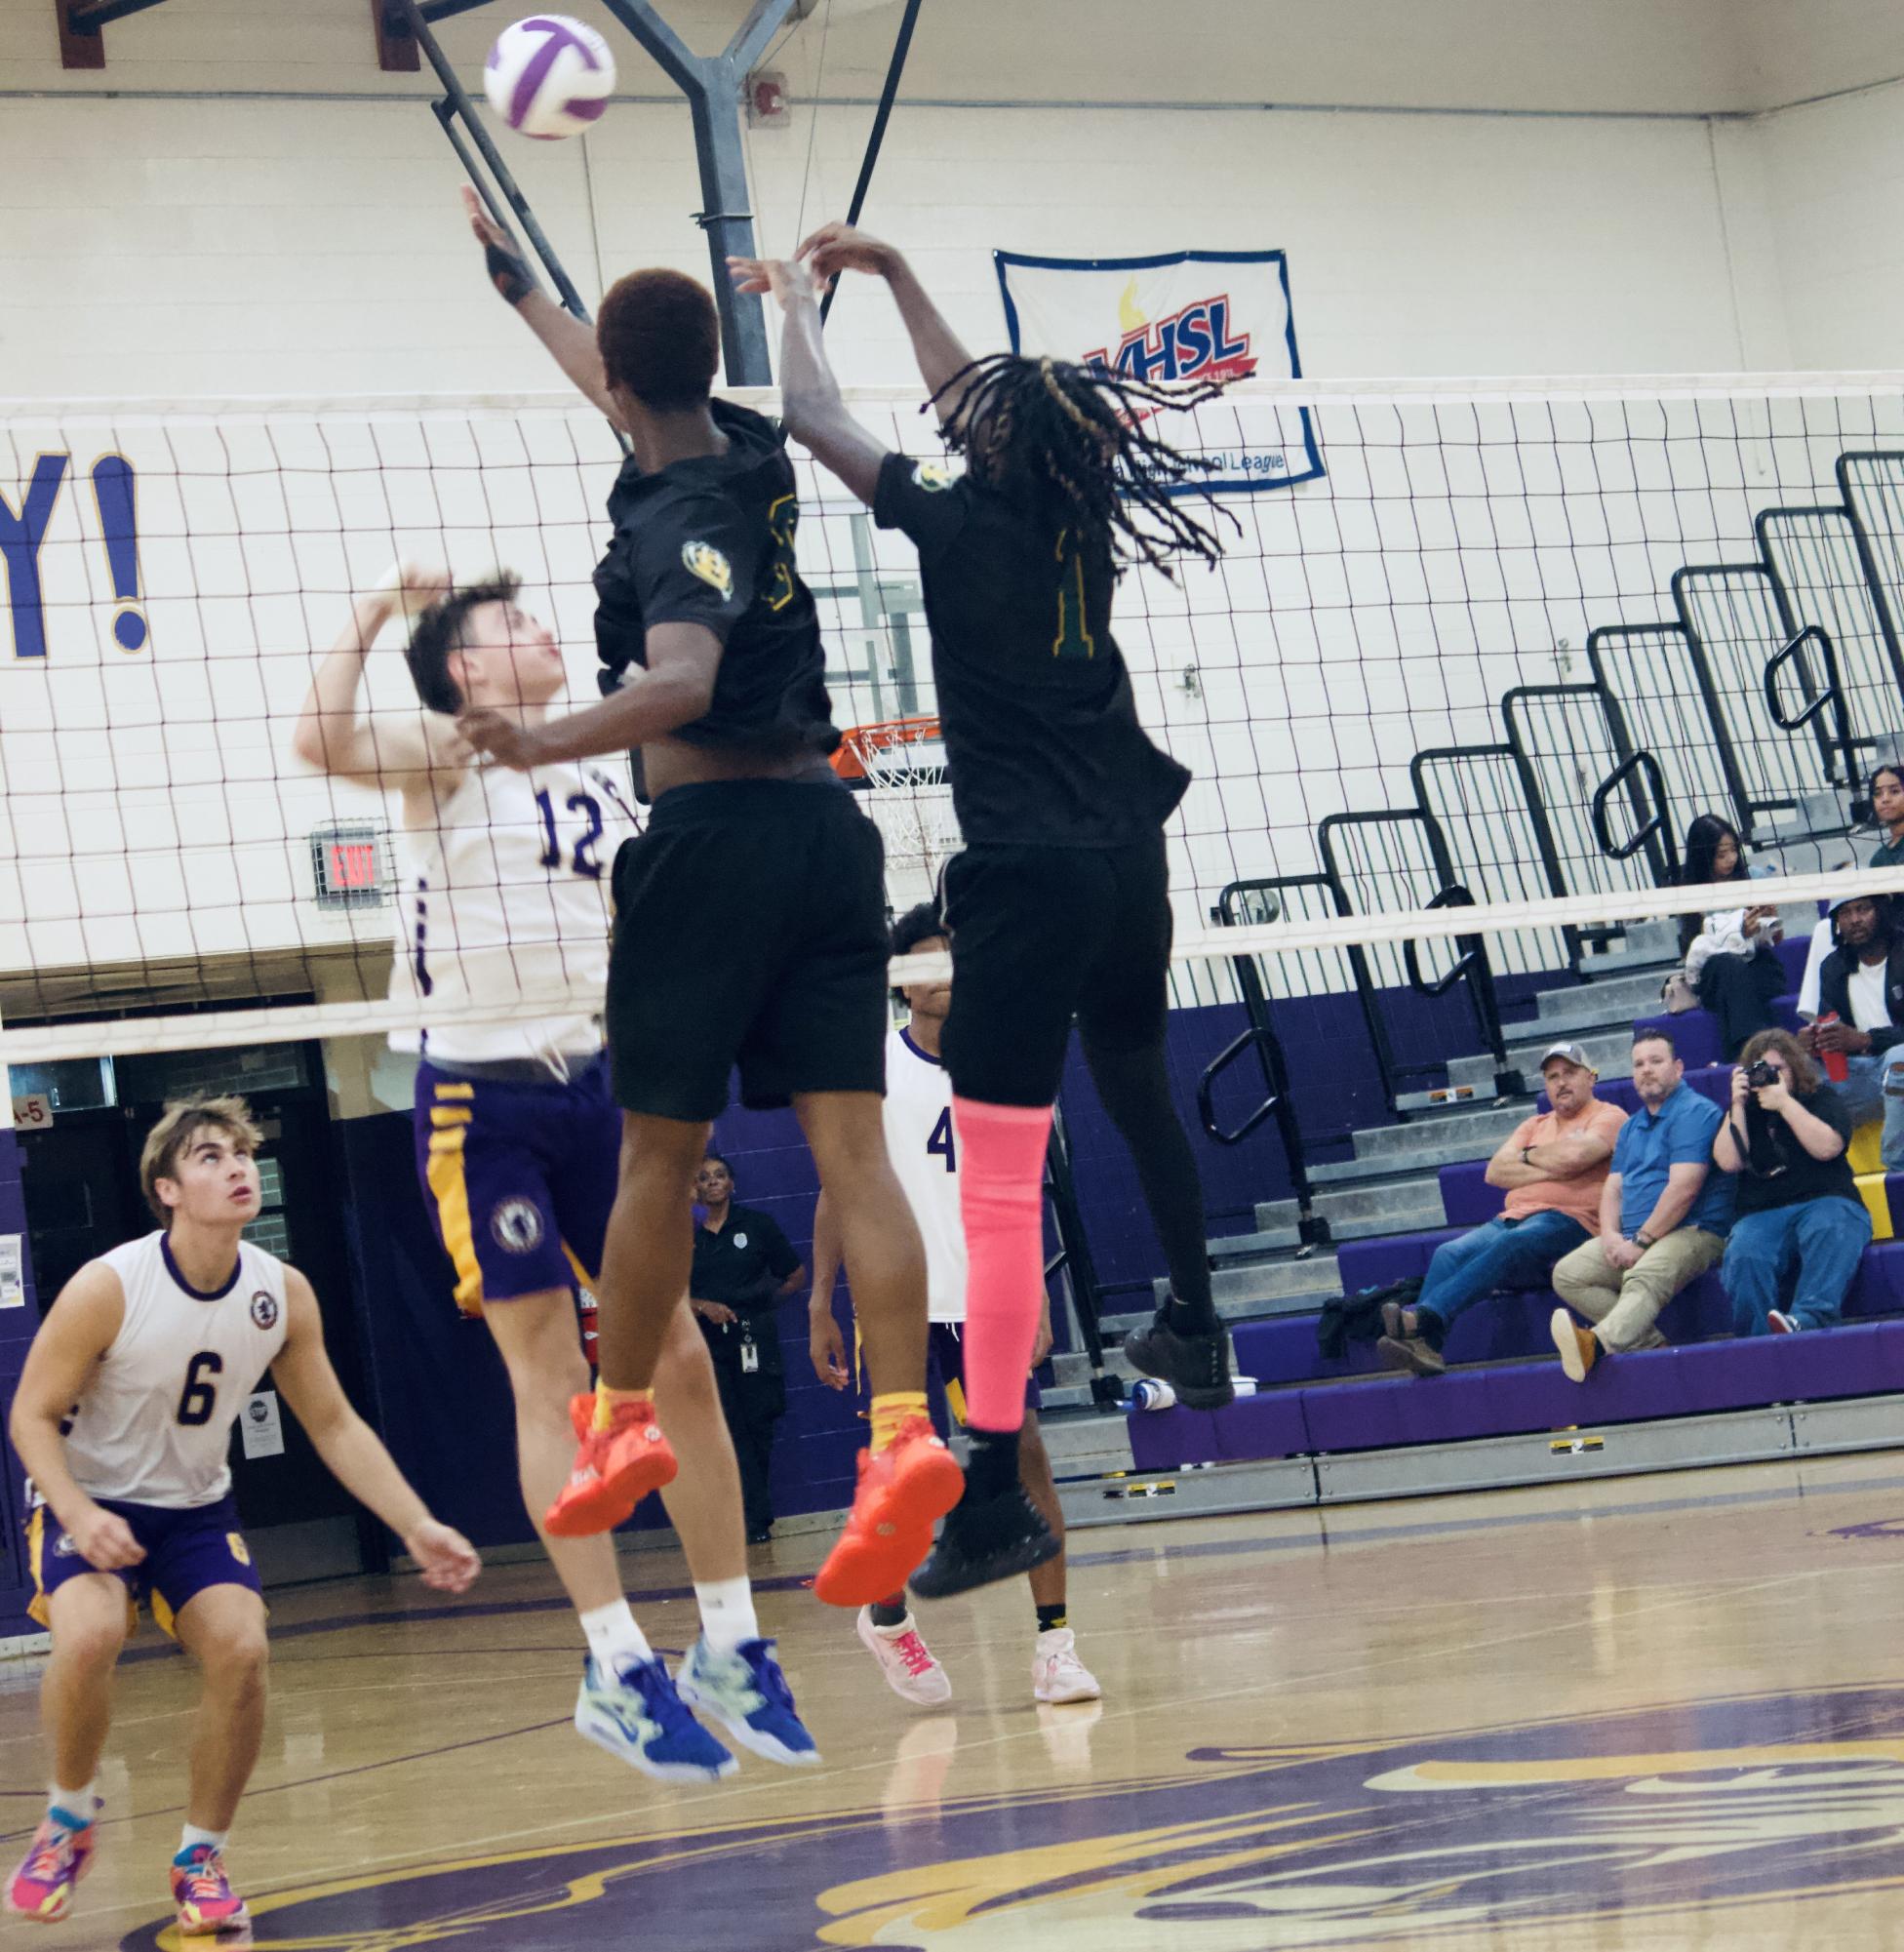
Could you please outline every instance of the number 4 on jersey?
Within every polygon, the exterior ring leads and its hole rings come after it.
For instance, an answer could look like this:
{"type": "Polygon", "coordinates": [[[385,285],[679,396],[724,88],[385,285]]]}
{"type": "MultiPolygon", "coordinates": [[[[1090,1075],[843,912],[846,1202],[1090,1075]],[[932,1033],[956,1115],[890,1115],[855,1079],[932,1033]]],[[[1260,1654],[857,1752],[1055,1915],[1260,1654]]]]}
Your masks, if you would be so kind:
{"type": "Polygon", "coordinates": [[[957,1174],[956,1141],[952,1111],[948,1105],[941,1113],[928,1140],[926,1149],[930,1155],[942,1157],[947,1174],[957,1174]]]}

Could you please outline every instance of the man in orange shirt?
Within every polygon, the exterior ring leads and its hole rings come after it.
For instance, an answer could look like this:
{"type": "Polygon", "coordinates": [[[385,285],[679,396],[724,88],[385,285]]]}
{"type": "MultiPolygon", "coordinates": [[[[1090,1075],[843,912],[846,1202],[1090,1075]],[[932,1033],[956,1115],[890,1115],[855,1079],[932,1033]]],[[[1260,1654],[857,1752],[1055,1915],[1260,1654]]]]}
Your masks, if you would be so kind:
{"type": "Polygon", "coordinates": [[[1594,1097],[1597,1072],[1578,1044],[1556,1043],[1542,1056],[1541,1074],[1552,1109],[1525,1120],[1497,1150],[1488,1165],[1487,1180],[1507,1193],[1501,1216],[1436,1250],[1415,1305],[1385,1304],[1378,1352],[1385,1366],[1435,1376],[1447,1368],[1441,1352],[1448,1330],[1460,1314],[1500,1287],[1545,1278],[1563,1255],[1595,1237],[1601,1196],[1625,1112],[1594,1097]]]}

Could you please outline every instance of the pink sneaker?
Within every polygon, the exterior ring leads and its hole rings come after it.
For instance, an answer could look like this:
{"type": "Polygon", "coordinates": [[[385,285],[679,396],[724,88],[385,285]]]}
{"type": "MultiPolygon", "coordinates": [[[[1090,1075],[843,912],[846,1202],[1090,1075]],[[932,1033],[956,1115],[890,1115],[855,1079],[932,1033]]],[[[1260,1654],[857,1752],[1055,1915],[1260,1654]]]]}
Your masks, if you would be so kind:
{"type": "Polygon", "coordinates": [[[876,1659],[890,1688],[910,1704],[929,1707],[944,1705],[951,1697],[952,1692],[948,1676],[922,1640],[910,1612],[895,1626],[880,1626],[874,1622],[870,1606],[859,1610],[856,1622],[857,1637],[876,1659]]]}
{"type": "Polygon", "coordinates": [[[170,1873],[179,1933],[184,1936],[211,1935],[246,1922],[250,1917],[244,1900],[232,1891],[220,1853],[212,1845],[196,1845],[183,1864],[174,1863],[170,1873]]]}
{"type": "Polygon", "coordinates": [[[96,1841],[96,1824],[75,1830],[48,1815],[41,1821],[27,1854],[14,1876],[7,1892],[8,1908],[17,1914],[38,1922],[53,1923],[62,1918],[70,1908],[76,1886],[89,1867],[96,1841]]]}

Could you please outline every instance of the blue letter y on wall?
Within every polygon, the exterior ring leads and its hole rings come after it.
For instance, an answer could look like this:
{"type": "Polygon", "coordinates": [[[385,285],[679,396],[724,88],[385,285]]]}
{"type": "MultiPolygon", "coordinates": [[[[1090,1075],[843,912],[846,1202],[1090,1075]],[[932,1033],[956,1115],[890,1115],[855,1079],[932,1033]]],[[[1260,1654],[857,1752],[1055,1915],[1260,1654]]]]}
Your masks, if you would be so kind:
{"type": "Polygon", "coordinates": [[[19,514],[0,496],[0,558],[4,558],[16,657],[46,657],[47,652],[45,617],[37,559],[70,460],[66,454],[41,454],[19,514]]]}

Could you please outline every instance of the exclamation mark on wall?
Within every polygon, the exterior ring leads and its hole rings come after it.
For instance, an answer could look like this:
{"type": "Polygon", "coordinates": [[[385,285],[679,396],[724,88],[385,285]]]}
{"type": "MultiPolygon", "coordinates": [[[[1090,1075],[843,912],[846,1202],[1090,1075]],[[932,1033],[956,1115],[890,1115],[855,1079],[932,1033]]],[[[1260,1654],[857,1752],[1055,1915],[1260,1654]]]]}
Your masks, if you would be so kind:
{"type": "Polygon", "coordinates": [[[136,486],[133,466],[123,456],[109,455],[95,463],[92,474],[115,599],[122,606],[114,622],[114,637],[122,650],[133,654],[144,648],[148,634],[146,619],[139,608],[139,557],[136,519],[136,486]]]}

